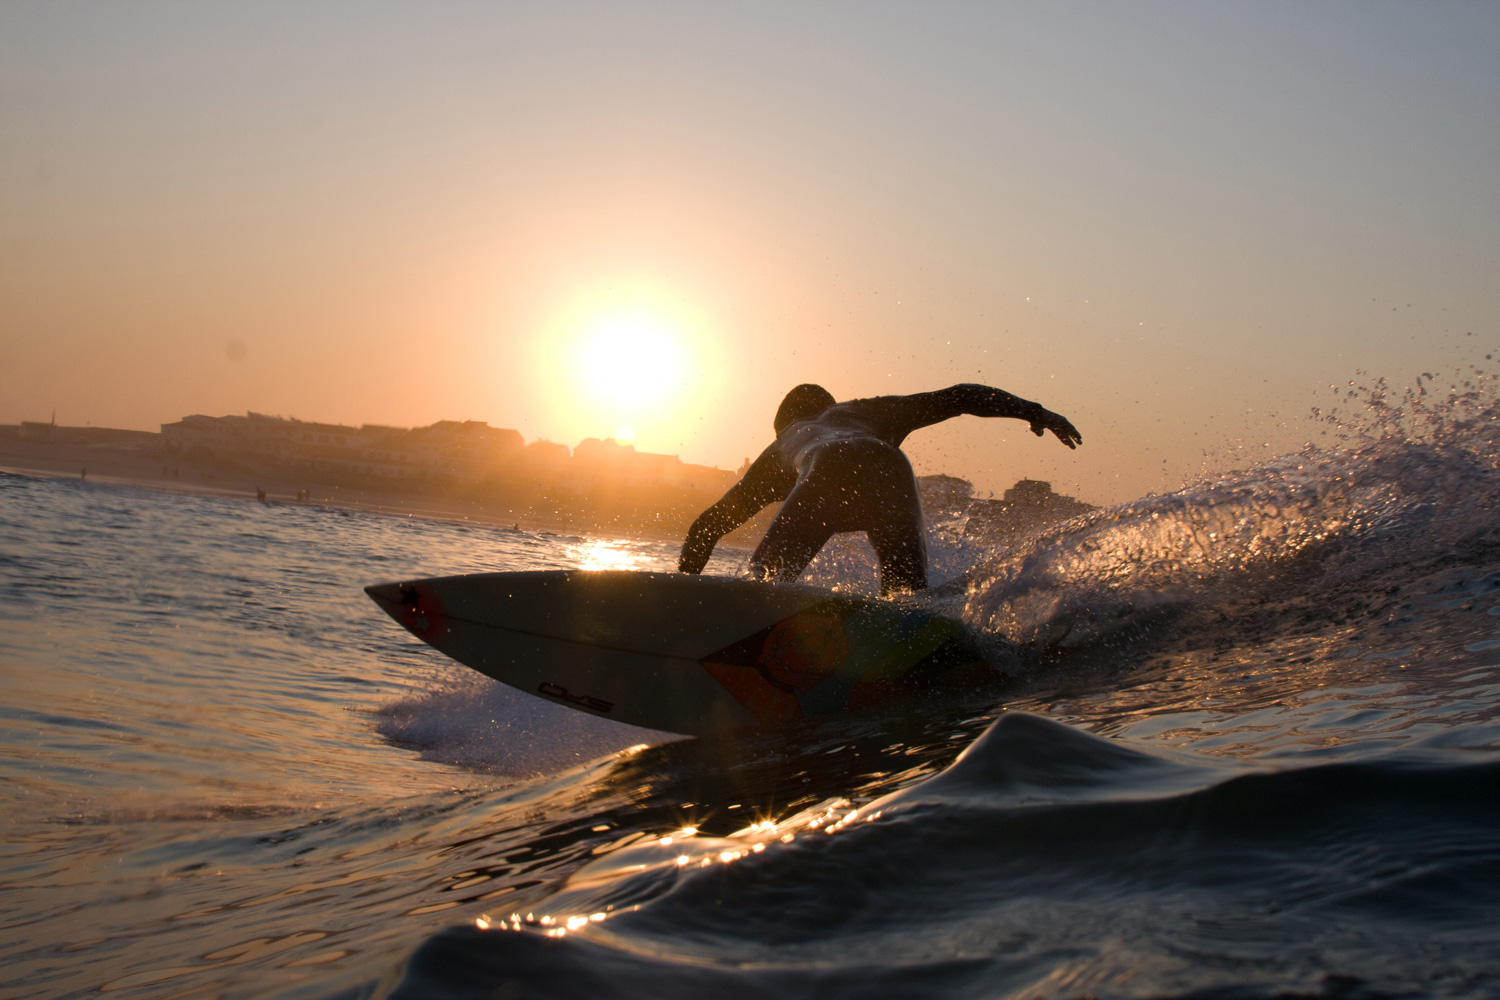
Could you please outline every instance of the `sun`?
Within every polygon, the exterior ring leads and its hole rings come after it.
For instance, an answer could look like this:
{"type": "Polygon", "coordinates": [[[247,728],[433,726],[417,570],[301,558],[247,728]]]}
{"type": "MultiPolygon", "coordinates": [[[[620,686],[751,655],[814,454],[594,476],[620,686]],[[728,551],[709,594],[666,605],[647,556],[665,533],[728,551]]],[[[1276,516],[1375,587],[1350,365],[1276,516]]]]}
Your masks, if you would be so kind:
{"type": "Polygon", "coordinates": [[[713,409],[722,386],[721,323],[688,292],[650,280],[614,278],[572,290],[538,324],[533,350],[539,377],[535,381],[550,429],[545,434],[573,441],[610,436],[645,452],[675,452],[700,431],[702,414],[713,409]]]}
{"type": "Polygon", "coordinates": [[[585,389],[595,400],[634,407],[676,395],[681,386],[686,368],[685,349],[681,336],[666,319],[642,310],[600,316],[587,326],[577,345],[577,368],[585,389]]]}

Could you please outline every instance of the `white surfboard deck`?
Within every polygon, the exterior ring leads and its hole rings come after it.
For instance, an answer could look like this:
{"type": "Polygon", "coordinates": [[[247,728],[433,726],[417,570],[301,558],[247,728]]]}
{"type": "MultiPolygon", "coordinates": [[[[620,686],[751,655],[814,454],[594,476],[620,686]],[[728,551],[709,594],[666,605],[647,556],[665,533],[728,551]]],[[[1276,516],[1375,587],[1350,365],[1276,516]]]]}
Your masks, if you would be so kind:
{"type": "Polygon", "coordinates": [[[458,661],[508,685],[568,707],[644,727],[692,735],[778,724],[896,702],[938,688],[1004,680],[1004,675],[986,665],[960,623],[885,601],[849,597],[810,587],[685,574],[570,570],[477,574],[372,585],[365,591],[390,615],[424,641],[458,661]]]}

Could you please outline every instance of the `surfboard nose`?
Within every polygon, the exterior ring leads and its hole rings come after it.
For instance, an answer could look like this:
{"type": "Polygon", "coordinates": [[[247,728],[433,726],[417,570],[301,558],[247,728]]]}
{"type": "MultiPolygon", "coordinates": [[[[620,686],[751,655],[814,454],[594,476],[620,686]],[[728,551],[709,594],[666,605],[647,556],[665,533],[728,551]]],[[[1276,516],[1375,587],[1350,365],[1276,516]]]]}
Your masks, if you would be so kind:
{"type": "Polygon", "coordinates": [[[402,603],[401,584],[397,583],[381,583],[367,586],[363,588],[366,594],[387,612],[391,611],[402,603]]]}
{"type": "Polygon", "coordinates": [[[449,623],[441,600],[429,579],[375,584],[364,587],[365,591],[380,608],[402,625],[424,640],[434,644],[449,633],[449,623]]]}

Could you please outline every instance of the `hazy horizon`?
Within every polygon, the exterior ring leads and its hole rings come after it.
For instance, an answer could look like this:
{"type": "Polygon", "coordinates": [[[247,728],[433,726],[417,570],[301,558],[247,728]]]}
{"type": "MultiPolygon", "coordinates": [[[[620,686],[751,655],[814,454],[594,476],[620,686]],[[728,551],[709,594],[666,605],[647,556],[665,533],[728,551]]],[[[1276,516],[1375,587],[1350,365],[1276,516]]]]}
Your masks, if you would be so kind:
{"type": "Polygon", "coordinates": [[[1482,4],[821,5],[302,5],[13,3],[0,9],[0,353],[0,421],[43,420],[152,430],[187,414],[278,413],[332,423],[414,426],[471,418],[556,442],[625,435],[641,450],[732,469],[768,444],[774,405],[793,383],[817,380],[841,399],[985,381],[1066,413],[1085,436],[1077,453],[1030,436],[1022,424],[966,418],[915,434],[906,447],[920,473],[952,473],[997,492],[1026,476],[1093,503],[1118,501],[1300,446],[1331,385],[1481,363],[1500,343],[1500,8],[1482,4]]]}

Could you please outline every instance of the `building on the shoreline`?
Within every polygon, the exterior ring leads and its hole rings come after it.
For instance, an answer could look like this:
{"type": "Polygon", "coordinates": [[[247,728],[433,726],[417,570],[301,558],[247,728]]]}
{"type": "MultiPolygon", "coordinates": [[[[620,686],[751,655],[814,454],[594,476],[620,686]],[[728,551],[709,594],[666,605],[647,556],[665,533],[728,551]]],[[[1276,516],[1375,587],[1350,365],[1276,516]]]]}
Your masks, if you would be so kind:
{"type": "Polygon", "coordinates": [[[560,443],[540,439],[526,445],[518,460],[521,464],[537,468],[555,467],[567,462],[571,456],[571,451],[567,446],[560,443]]]}
{"type": "Polygon", "coordinates": [[[394,444],[405,444],[404,454],[410,455],[431,474],[452,476],[460,478],[489,471],[502,464],[514,462],[524,448],[524,438],[517,430],[492,428],[484,421],[455,421],[443,420],[433,424],[388,436],[387,440],[394,444]]]}
{"type": "Polygon", "coordinates": [[[683,463],[678,455],[638,452],[632,445],[613,439],[587,438],[573,449],[572,460],[562,483],[573,488],[586,488],[604,480],[628,486],[690,485],[695,469],[701,473],[716,473],[715,479],[727,475],[719,470],[683,463]]]}
{"type": "Polygon", "coordinates": [[[929,523],[966,514],[972,500],[973,484],[967,480],[943,474],[917,476],[919,496],[924,515],[929,523]]]}
{"type": "Polygon", "coordinates": [[[965,538],[975,538],[985,541],[1004,541],[1026,530],[1074,517],[1094,509],[1093,505],[1053,492],[1049,482],[1023,478],[1004,493],[1003,499],[980,499],[971,501],[968,508],[968,519],[963,533],[965,538]]]}
{"type": "Polygon", "coordinates": [[[192,415],[161,427],[162,439],[170,455],[213,457],[293,468],[308,474],[330,474],[411,481],[446,478],[459,479],[475,477],[520,454],[525,441],[516,430],[492,428],[482,421],[440,421],[426,427],[410,429],[367,424],[360,427],[304,421],[251,412],[243,416],[192,415]]]}
{"type": "Polygon", "coordinates": [[[940,474],[918,477],[919,494],[928,526],[940,530],[960,529],[962,537],[990,542],[1006,540],[1026,530],[1070,518],[1094,509],[1092,505],[1053,492],[1049,482],[1022,478],[999,499],[974,498],[972,483],[961,478],[940,474]]]}
{"type": "Polygon", "coordinates": [[[23,421],[15,425],[0,425],[0,440],[11,440],[32,446],[41,445],[120,450],[137,453],[148,450],[159,441],[158,435],[152,432],[89,426],[65,426],[57,424],[54,418],[51,422],[23,421]]]}
{"type": "Polygon", "coordinates": [[[60,430],[57,426],[54,418],[51,422],[29,421],[22,421],[19,425],[17,437],[21,440],[30,441],[48,441],[60,439],[60,430]]]}
{"type": "Polygon", "coordinates": [[[429,485],[530,483],[575,497],[606,491],[669,488],[724,490],[733,479],[720,469],[683,463],[677,455],[637,452],[633,446],[610,439],[589,438],[570,451],[566,445],[540,440],[527,444],[517,430],[490,427],[485,421],[440,421],[424,427],[405,428],[366,424],[359,427],[311,422],[250,412],[242,416],[191,415],[161,427],[161,438],[170,456],[294,470],[313,478],[350,477],[429,485]]]}

